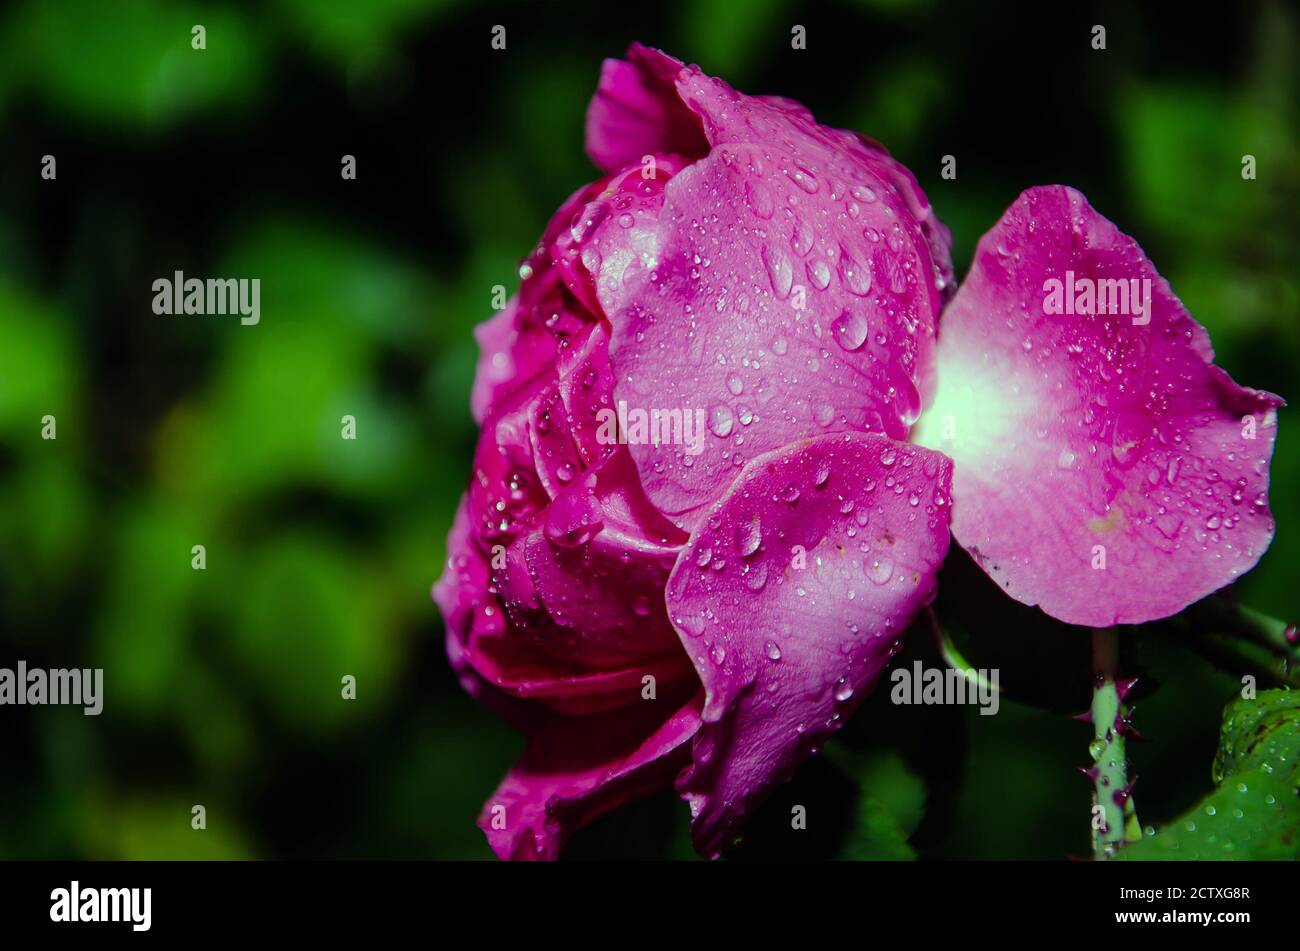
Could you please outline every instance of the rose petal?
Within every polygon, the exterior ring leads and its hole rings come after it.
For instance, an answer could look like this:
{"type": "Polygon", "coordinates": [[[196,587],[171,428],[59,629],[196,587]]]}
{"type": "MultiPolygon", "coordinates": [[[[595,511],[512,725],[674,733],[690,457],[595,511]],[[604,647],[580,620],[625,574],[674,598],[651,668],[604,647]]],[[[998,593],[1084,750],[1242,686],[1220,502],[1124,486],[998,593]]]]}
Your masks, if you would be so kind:
{"type": "Polygon", "coordinates": [[[594,466],[614,452],[614,444],[600,442],[602,410],[613,410],[613,374],[608,355],[608,330],[604,322],[598,322],[577,344],[566,349],[557,363],[560,394],[567,412],[572,435],[582,461],[588,466],[594,466]]]}
{"type": "MultiPolygon", "coordinates": [[[[464,690],[525,729],[537,720],[537,711],[519,701],[533,698],[552,710],[570,715],[584,715],[639,702],[646,675],[653,676],[658,686],[669,688],[682,681],[694,682],[694,671],[670,630],[667,653],[657,659],[640,659],[632,666],[594,671],[559,660],[546,648],[558,645],[565,633],[543,610],[524,564],[523,541],[512,545],[513,555],[503,559],[503,568],[489,571],[489,562],[471,535],[467,502],[463,498],[448,538],[448,556],[444,573],[431,592],[441,610],[447,627],[446,649],[453,668],[464,690]],[[501,591],[511,598],[508,611],[492,591],[501,591]],[[507,571],[512,556],[520,570],[507,571]]],[[[657,592],[658,613],[663,614],[661,592],[657,592]]]]}
{"type": "MultiPolygon", "coordinates": [[[[616,372],[615,398],[635,409],[699,413],[717,436],[706,440],[701,454],[633,441],[631,449],[649,498],[686,529],[693,525],[693,511],[717,497],[747,458],[821,432],[874,430],[902,439],[933,390],[934,323],[951,281],[947,231],[936,221],[914,178],[878,145],[858,135],[818,126],[803,105],[775,97],[749,97],[657,51],[637,46],[624,64],[607,64],[605,80],[592,105],[592,129],[602,132],[601,119],[625,89],[636,104],[625,115],[667,124],[684,106],[702,125],[713,152],[681,172],[669,155],[671,177],[663,187],[664,208],[615,215],[606,190],[578,217],[582,239],[564,253],[579,258],[594,279],[597,302],[613,327],[609,356],[616,372]]],[[[616,159],[625,165],[645,153],[691,152],[662,131],[616,159]]],[[[636,182],[635,169],[624,169],[624,183],[654,190],[657,180],[636,182]]]]}
{"type": "Polygon", "coordinates": [[[612,460],[587,473],[553,501],[542,524],[528,535],[522,547],[528,573],[550,618],[564,630],[547,642],[546,649],[558,658],[597,671],[679,654],[681,648],[665,611],[663,588],[685,538],[670,527],[668,533],[647,533],[647,526],[629,516],[634,511],[626,498],[636,489],[619,478],[630,469],[612,460]]]}
{"type": "Polygon", "coordinates": [[[467,498],[462,497],[447,539],[447,558],[443,573],[432,589],[432,597],[440,608],[446,628],[445,645],[449,660],[461,686],[468,694],[520,729],[528,733],[535,718],[532,705],[505,694],[480,673],[471,660],[468,645],[477,638],[503,630],[501,607],[489,590],[487,563],[473,536],[467,498]]]}
{"type": "Polygon", "coordinates": [[[481,425],[499,399],[522,382],[528,379],[554,359],[556,350],[554,337],[539,328],[526,324],[521,327],[518,320],[517,298],[512,298],[506,307],[473,329],[479,348],[479,356],[471,396],[471,410],[475,422],[481,425]]]}
{"type": "Polygon", "coordinates": [[[587,823],[629,801],[667,787],[687,758],[687,742],[699,728],[699,691],[688,699],[660,695],[660,699],[643,701],[619,711],[583,718],[555,718],[530,740],[528,748],[484,806],[479,822],[496,854],[503,859],[556,859],[567,837],[587,823]]]}
{"type": "Polygon", "coordinates": [[[572,275],[568,262],[552,260],[556,244],[572,226],[586,205],[603,189],[603,179],[585,184],[573,193],[552,216],[533,250],[520,266],[519,314],[522,322],[562,335],[578,330],[594,317],[587,305],[572,295],[568,288],[572,275]]]}
{"type": "Polygon", "coordinates": [[[535,468],[545,490],[554,499],[582,473],[583,467],[570,425],[570,417],[561,397],[559,380],[555,380],[544,387],[530,406],[529,433],[535,468]]]}
{"type": "Polygon", "coordinates": [[[694,670],[681,650],[657,660],[645,660],[621,668],[592,671],[558,662],[553,656],[520,641],[516,636],[475,636],[463,650],[463,660],[484,681],[511,697],[536,700],[552,711],[572,716],[583,716],[627,706],[640,701],[649,676],[657,689],[668,689],[675,684],[695,681],[694,670]]]}
{"type": "Polygon", "coordinates": [[[933,273],[933,289],[946,299],[951,293],[953,275],[950,258],[951,233],[939,222],[918,182],[908,169],[891,157],[884,145],[860,133],[819,125],[811,112],[801,103],[778,96],[745,96],[720,79],[707,76],[696,66],[678,74],[677,86],[680,97],[702,118],[708,142],[715,148],[727,143],[753,143],[775,148],[797,159],[803,157],[816,165],[801,163],[805,169],[821,174],[821,179],[803,180],[805,190],[813,181],[831,184],[842,178],[849,189],[846,201],[863,207],[876,199],[891,206],[909,233],[917,229],[930,254],[923,284],[928,284],[933,273]],[[883,191],[877,187],[877,179],[889,183],[883,191]]]}
{"type": "Polygon", "coordinates": [[[1267,503],[1268,471],[1280,398],[1237,385],[1214,363],[1210,341],[1134,241],[1092,209],[1080,192],[1059,185],[1027,190],[979,244],[970,274],[943,317],[939,354],[939,392],[913,438],[949,454],[955,462],[953,531],[956,538],[1012,597],[1070,623],[1095,626],[1142,622],[1169,615],[1235,579],[1258,561],[1275,530],[1267,503]],[[1076,280],[1150,281],[1145,325],[1140,315],[1046,314],[1047,280],[1066,281],[1068,270],[1076,280]]]}
{"type": "MultiPolygon", "coordinates": [[[[908,225],[890,185],[863,167],[858,180],[871,182],[871,202],[864,186],[819,181],[821,165],[809,152],[799,159],[752,145],[724,146],[668,181],[654,245],[630,261],[605,252],[596,290],[613,329],[610,346],[616,399],[642,411],[676,409],[703,419],[708,429],[698,453],[642,442],[630,446],[649,499],[687,528],[700,507],[716,498],[747,460],[793,441],[826,432],[876,431],[902,439],[921,410],[920,385],[932,360],[933,330],[940,299],[933,285],[929,252],[915,225],[908,225]]],[[[609,224],[593,240],[600,247],[609,224]]]]}
{"type": "Polygon", "coordinates": [[[533,418],[538,405],[551,390],[554,373],[545,371],[501,398],[484,424],[477,444],[469,493],[469,511],[478,540],[488,548],[497,544],[508,545],[550,500],[534,460],[533,418]]]}
{"type": "Polygon", "coordinates": [[[785,776],[851,712],[879,677],[913,616],[934,596],[935,576],[949,545],[948,502],[951,465],[943,455],[876,435],[855,433],[815,437],[753,460],[701,523],[675,566],[667,588],[668,609],[707,692],[703,726],[693,746],[694,766],[680,778],[679,789],[691,804],[695,842],[704,854],[717,854],[768,788],[785,776]]]}
{"type": "Polygon", "coordinates": [[[639,162],[644,154],[671,152],[695,156],[704,154],[707,149],[698,118],[683,105],[672,83],[683,66],[680,62],[656,50],[633,44],[625,61],[608,59],[603,63],[598,88],[589,106],[586,121],[586,149],[594,163],[607,173],[612,173],[630,164],[639,162]]]}

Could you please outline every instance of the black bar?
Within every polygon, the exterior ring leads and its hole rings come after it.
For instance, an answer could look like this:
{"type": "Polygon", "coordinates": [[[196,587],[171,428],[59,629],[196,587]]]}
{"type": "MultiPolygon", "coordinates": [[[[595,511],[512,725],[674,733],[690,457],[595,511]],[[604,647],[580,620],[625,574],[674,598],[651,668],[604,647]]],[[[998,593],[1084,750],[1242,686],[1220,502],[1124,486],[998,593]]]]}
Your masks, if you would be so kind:
{"type": "Polygon", "coordinates": [[[839,918],[842,939],[867,942],[899,927],[929,937],[948,935],[978,939],[1018,932],[1048,937],[1098,933],[1182,936],[1196,931],[1227,942],[1244,934],[1294,934],[1294,867],[1264,863],[864,863],[752,864],[723,861],[712,863],[620,863],[612,869],[600,862],[531,866],[485,863],[357,862],[317,863],[49,862],[0,864],[0,916],[7,938],[19,935],[147,938],[282,936],[335,940],[345,935],[423,934],[434,940],[493,940],[517,930],[540,941],[569,931],[626,935],[663,927],[665,941],[678,941],[676,917],[725,932],[786,926],[822,933],[828,922],[839,918]],[[83,901],[89,889],[149,889],[149,930],[135,931],[132,922],[52,922],[56,889],[68,890],[76,880],[83,901]]]}

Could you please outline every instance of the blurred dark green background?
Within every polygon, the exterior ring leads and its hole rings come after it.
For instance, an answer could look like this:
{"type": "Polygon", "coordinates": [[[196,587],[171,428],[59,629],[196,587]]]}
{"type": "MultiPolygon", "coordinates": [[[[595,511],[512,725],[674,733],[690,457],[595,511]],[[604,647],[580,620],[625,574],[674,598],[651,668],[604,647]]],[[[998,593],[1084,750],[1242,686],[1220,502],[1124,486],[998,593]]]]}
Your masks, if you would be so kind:
{"type": "MultiPolygon", "coordinates": [[[[1067,5],[866,0],[808,4],[690,0],[652,4],[474,3],[445,0],[271,0],[259,3],[12,0],[0,19],[0,666],[104,666],[106,709],[97,719],[72,708],[0,708],[0,857],[488,857],[473,817],[521,746],[521,738],[461,694],[443,659],[441,621],[428,595],[476,435],[466,404],[476,355],[470,334],[558,204],[594,173],[582,151],[582,118],[602,61],[639,38],[746,89],[799,98],[823,121],[872,134],[913,170],[954,235],[956,273],[963,275],[976,240],[1027,185],[1071,183],[1142,245],[1213,338],[1221,362],[1239,381],[1300,400],[1298,12],[1283,2],[1248,2],[1201,17],[1176,4],[1067,5]],[[172,274],[261,278],[261,324],[153,316],[151,281],[172,274]],[[357,442],[338,438],[343,413],[358,417],[357,442]],[[190,831],[192,804],[207,806],[208,830],[190,831]],[[357,676],[358,700],[339,699],[341,675],[357,676]],[[207,571],[190,570],[191,545],[207,546],[207,571]],[[807,27],[808,50],[790,50],[791,25],[807,27]],[[40,440],[43,415],[58,417],[58,441],[40,440]],[[190,50],[191,25],[207,27],[207,51],[190,50]],[[357,156],[357,181],[340,179],[341,155],[357,156]],[[507,50],[489,49],[492,25],[507,26],[507,50]],[[957,180],[939,179],[942,155],[957,156],[957,180]],[[1107,26],[1107,50],[1090,49],[1092,24],[1107,26]],[[1258,180],[1241,180],[1244,153],[1257,156],[1258,180]],[[57,157],[57,180],[40,179],[44,154],[57,157]]],[[[834,854],[854,835],[855,777],[899,820],[921,857],[1059,857],[1088,854],[1087,728],[1056,711],[1007,703],[996,718],[957,708],[892,708],[881,693],[868,702],[826,759],[811,763],[754,824],[743,856],[834,854]],[[795,842],[788,832],[789,802],[808,804],[810,832],[795,842]]],[[[1133,750],[1141,820],[1159,825],[1207,791],[1220,711],[1234,682],[1162,639],[1144,637],[1138,657],[1158,688],[1139,705],[1138,726],[1152,739],[1133,750]]],[[[1300,588],[1300,443],[1284,410],[1273,477],[1278,540],[1238,593],[1250,605],[1286,617],[1300,588]]],[[[598,823],[574,840],[571,856],[689,856],[686,806],[668,794],[598,823]]],[[[1077,633],[1061,640],[1034,688],[1084,705],[1088,671],[1077,633]]],[[[867,834],[853,854],[895,855],[867,834]]]]}

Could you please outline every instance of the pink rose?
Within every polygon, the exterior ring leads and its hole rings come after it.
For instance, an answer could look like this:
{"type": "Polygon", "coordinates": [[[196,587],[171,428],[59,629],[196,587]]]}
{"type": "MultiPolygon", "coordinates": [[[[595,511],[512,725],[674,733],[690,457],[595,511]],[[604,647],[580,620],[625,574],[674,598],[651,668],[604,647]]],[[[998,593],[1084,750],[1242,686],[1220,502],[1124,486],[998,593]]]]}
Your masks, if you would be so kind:
{"type": "Polygon", "coordinates": [[[690,804],[696,846],[710,857],[732,842],[757,803],[848,717],[879,678],[913,618],[930,601],[951,534],[1011,596],[1074,624],[1135,623],[1172,614],[1255,564],[1273,536],[1266,491],[1279,398],[1238,386],[1214,364],[1208,340],[1136,245],[1065,186],[1030,189],[981,242],[969,278],[954,295],[947,235],[911,174],[869,138],[819,125],[797,102],[744,95],[660,52],[634,44],[626,61],[607,60],[587,117],[587,150],[605,176],[568,199],[522,266],[519,295],[476,332],[482,350],[471,403],[482,428],[469,488],[448,539],[448,568],[433,591],[447,621],[448,653],[466,689],[529,733],[528,749],[485,805],[480,823],[500,857],[554,858],[570,832],[627,800],[673,784],[690,804]],[[1123,284],[1128,311],[1097,309],[1099,286],[1115,304],[1123,284]]]}

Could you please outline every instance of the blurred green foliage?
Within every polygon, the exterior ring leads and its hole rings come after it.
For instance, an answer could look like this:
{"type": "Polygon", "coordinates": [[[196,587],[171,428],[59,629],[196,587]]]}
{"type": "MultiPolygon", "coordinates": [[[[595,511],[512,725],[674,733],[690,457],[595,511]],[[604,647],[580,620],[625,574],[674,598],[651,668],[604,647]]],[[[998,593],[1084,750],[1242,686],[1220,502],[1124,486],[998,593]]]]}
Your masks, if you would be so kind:
{"type": "MultiPolygon", "coordinates": [[[[106,710],[98,719],[68,708],[0,712],[6,769],[0,792],[0,857],[487,857],[474,817],[522,740],[462,695],[442,658],[440,619],[428,596],[475,439],[466,404],[476,355],[470,333],[560,201],[594,174],[582,152],[582,119],[601,61],[637,39],[662,46],[747,90],[800,98],[823,120],[872,134],[914,170],[953,236],[959,278],[979,237],[1024,187],[1052,180],[1074,184],[1143,245],[1214,339],[1221,363],[1240,381],[1299,399],[1297,16],[1281,2],[1252,3],[1208,36],[1175,5],[1067,10],[886,0],[796,5],[785,0],[678,2],[653,7],[437,0],[212,2],[15,0],[0,15],[0,662],[106,668],[106,710]],[[262,324],[155,318],[148,309],[150,281],[174,271],[262,278],[262,324]],[[1091,23],[1110,23],[1110,50],[1088,49],[1091,23]],[[358,181],[339,180],[339,155],[358,155],[358,181]],[[508,51],[489,51],[489,28],[509,27],[508,51]],[[789,50],[791,24],[808,27],[808,51],[789,50]],[[941,155],[958,156],[958,180],[939,179],[941,155]],[[338,438],[343,414],[357,416],[357,442],[338,438]],[[190,830],[192,804],[208,807],[207,831],[190,830]],[[58,180],[40,180],[42,155],[58,157],[58,180]],[[358,678],[356,702],[338,697],[343,674],[358,678]],[[43,415],[58,417],[58,440],[39,439],[43,415]],[[1258,180],[1241,180],[1242,154],[1257,156],[1258,180]],[[191,50],[191,25],[205,25],[207,50],[191,50]],[[206,546],[207,570],[190,569],[194,544],[206,546]]],[[[792,853],[859,858],[1050,857],[1087,853],[1086,730],[1039,700],[1088,689],[1075,632],[1056,630],[1060,661],[1022,676],[1000,715],[895,708],[875,695],[840,738],[762,810],[739,857],[792,853]],[[809,843],[789,844],[790,803],[810,805],[809,843]]],[[[1221,706],[1236,682],[1164,641],[1139,635],[1138,657],[1157,688],[1141,703],[1137,801],[1142,821],[1163,825],[1206,795],[1221,706]]],[[[1287,616],[1300,580],[1300,447],[1284,411],[1273,472],[1278,540],[1238,592],[1257,608],[1287,616]]],[[[571,855],[690,857],[685,806],[668,793],[602,820],[576,838],[571,855]]]]}

